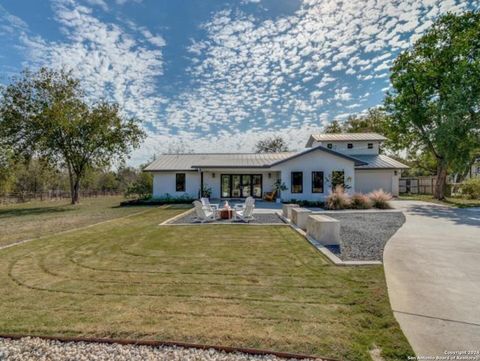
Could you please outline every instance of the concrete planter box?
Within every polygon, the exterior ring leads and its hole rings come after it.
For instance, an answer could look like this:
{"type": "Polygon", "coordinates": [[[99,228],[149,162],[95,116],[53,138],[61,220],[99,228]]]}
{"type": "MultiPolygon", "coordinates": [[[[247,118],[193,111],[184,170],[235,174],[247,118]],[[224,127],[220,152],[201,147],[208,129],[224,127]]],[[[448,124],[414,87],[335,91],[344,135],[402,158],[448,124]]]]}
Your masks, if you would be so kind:
{"type": "Polygon", "coordinates": [[[303,230],[306,230],[308,217],[311,215],[312,211],[308,209],[304,208],[295,208],[297,207],[291,208],[292,219],[291,217],[291,219],[293,223],[303,230]]]}
{"type": "Polygon", "coordinates": [[[340,221],[331,217],[323,215],[309,215],[307,221],[307,236],[311,237],[323,245],[340,245],[340,221]]]}
{"type": "Polygon", "coordinates": [[[291,219],[292,216],[291,211],[292,208],[296,208],[301,207],[297,204],[283,204],[282,206],[282,210],[283,216],[289,219],[291,219]]]}

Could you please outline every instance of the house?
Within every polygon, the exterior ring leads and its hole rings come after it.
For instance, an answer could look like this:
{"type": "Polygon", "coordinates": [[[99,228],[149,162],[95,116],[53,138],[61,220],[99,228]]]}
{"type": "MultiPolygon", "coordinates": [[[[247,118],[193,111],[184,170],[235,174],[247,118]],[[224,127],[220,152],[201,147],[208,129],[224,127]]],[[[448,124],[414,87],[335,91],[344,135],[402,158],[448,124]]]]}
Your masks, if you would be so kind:
{"type": "Polygon", "coordinates": [[[380,188],[395,195],[399,194],[399,181],[401,170],[409,167],[393,159],[380,153],[381,144],[387,138],[375,133],[352,133],[348,134],[311,134],[304,150],[297,152],[263,153],[215,153],[169,154],[161,155],[144,169],[153,173],[153,197],[161,197],[168,194],[173,197],[184,196],[198,197],[201,188],[211,188],[211,198],[244,198],[250,196],[262,198],[265,192],[271,192],[274,184],[279,179],[288,189],[281,192],[281,199],[286,201],[294,199],[298,200],[323,201],[332,188],[332,183],[341,179],[348,193],[361,192],[365,193],[380,188]]]}

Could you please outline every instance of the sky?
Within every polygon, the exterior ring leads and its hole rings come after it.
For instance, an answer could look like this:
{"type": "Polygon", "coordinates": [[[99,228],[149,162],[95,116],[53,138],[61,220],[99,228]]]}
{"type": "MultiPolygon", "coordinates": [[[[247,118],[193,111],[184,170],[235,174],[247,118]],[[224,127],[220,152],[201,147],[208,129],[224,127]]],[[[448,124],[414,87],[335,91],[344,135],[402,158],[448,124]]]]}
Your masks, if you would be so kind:
{"type": "Polygon", "coordinates": [[[329,122],[362,112],[381,103],[389,86],[389,69],[396,56],[418,39],[439,15],[448,12],[459,12],[480,8],[480,0],[461,1],[453,0],[355,0],[351,1],[317,0],[80,0],[0,0],[0,83],[6,84],[25,67],[34,68],[42,66],[70,69],[82,81],[91,103],[102,98],[119,103],[125,115],[138,118],[147,134],[145,141],[128,162],[134,166],[146,162],[155,154],[174,151],[199,152],[251,152],[258,140],[273,135],[283,135],[292,150],[304,148],[309,134],[320,131],[329,122]]]}

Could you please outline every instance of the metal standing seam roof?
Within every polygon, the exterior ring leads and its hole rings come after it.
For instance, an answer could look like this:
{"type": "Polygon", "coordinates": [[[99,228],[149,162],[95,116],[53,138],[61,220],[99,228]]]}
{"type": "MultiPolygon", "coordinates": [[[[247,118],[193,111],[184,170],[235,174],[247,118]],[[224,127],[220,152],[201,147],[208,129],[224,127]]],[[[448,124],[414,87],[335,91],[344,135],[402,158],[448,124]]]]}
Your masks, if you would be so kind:
{"type": "Polygon", "coordinates": [[[394,159],[382,154],[378,155],[354,155],[354,157],[368,164],[364,165],[356,166],[356,169],[406,169],[410,167],[394,159]]]}
{"type": "Polygon", "coordinates": [[[181,154],[168,154],[160,155],[158,158],[145,168],[145,171],[157,171],[180,170],[194,170],[202,167],[241,168],[257,168],[269,167],[272,163],[289,158],[298,153],[294,152],[283,152],[281,153],[203,153],[181,154]]]}
{"type": "Polygon", "coordinates": [[[321,134],[312,134],[311,136],[314,140],[319,141],[383,141],[387,140],[387,138],[377,133],[323,133],[321,134]]]}
{"type": "Polygon", "coordinates": [[[203,153],[181,154],[166,154],[159,157],[144,169],[146,171],[166,171],[193,170],[204,167],[205,168],[268,168],[283,162],[317,150],[323,151],[355,162],[355,165],[362,165],[364,162],[351,156],[340,153],[322,146],[312,147],[299,152],[259,153],[203,153]]]}

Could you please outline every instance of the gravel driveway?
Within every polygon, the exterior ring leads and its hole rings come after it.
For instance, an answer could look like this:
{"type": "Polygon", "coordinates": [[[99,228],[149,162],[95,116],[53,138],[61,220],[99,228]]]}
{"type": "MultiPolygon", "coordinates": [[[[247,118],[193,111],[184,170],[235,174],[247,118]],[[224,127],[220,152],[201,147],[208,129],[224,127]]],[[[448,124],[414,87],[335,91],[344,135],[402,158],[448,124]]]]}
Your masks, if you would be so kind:
{"type": "Polygon", "coordinates": [[[38,338],[24,338],[19,340],[5,339],[0,339],[0,360],[19,361],[36,361],[40,360],[57,361],[137,361],[155,361],[159,360],[166,361],[181,361],[185,360],[192,361],[199,361],[203,360],[214,361],[278,361],[285,360],[272,355],[260,356],[249,355],[240,353],[228,353],[217,351],[213,349],[205,350],[189,348],[171,347],[158,347],[127,345],[77,342],[64,342],[45,340],[38,338]]]}
{"type": "Polygon", "coordinates": [[[405,217],[402,212],[390,212],[381,211],[377,212],[329,212],[327,216],[340,220],[341,224],[340,230],[341,242],[341,251],[337,248],[328,247],[333,251],[344,261],[351,260],[375,260],[382,261],[384,248],[387,242],[393,235],[405,222],[405,217]]]}

